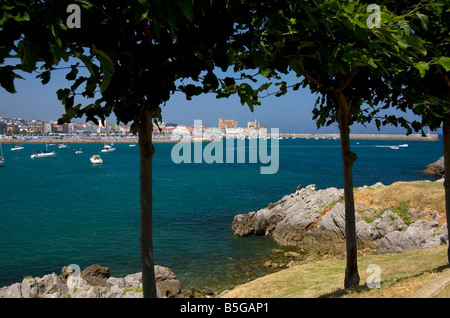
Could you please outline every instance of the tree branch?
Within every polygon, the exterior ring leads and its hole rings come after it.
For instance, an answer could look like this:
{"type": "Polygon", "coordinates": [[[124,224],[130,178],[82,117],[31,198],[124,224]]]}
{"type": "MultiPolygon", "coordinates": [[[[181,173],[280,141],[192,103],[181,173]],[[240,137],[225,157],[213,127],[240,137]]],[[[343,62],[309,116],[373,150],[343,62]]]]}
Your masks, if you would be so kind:
{"type": "Polygon", "coordinates": [[[440,73],[446,84],[448,89],[450,90],[450,80],[447,74],[445,74],[441,69],[440,73]]]}
{"type": "Polygon", "coordinates": [[[352,69],[352,70],[345,83],[339,88],[334,91],[334,92],[338,94],[343,92],[343,90],[344,90],[349,86],[352,81],[354,77],[357,72],[357,70],[356,69],[352,69]]]}
{"type": "Polygon", "coordinates": [[[317,81],[317,80],[307,73],[303,73],[302,75],[309,81],[314,84],[320,87],[320,88],[327,89],[329,89],[324,86],[324,85],[317,81]]]}

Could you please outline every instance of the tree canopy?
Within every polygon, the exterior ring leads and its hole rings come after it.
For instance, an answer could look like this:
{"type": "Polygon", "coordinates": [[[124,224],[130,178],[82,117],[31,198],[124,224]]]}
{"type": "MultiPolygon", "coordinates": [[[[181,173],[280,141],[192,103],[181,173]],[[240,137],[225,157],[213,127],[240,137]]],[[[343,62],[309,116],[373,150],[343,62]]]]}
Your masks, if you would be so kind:
{"type": "Polygon", "coordinates": [[[23,0],[17,1],[5,0],[0,5],[0,84],[10,92],[15,92],[13,80],[19,77],[17,70],[32,72],[39,68],[42,84],[50,82],[52,71],[58,70],[59,62],[64,61],[71,64],[66,79],[74,83],[57,91],[57,96],[65,107],[65,113],[58,122],[69,122],[72,118],[86,116],[87,120],[97,123],[114,113],[119,121],[126,123],[132,122],[132,129],[139,134],[140,168],[141,244],[141,257],[144,297],[156,297],[152,233],[152,158],[155,150],[152,143],[153,119],[161,119],[161,107],[175,91],[180,90],[185,93],[187,98],[218,88],[219,82],[213,71],[217,68],[225,69],[230,65],[228,51],[230,40],[235,32],[235,26],[241,24],[241,3],[232,1],[188,0],[173,1],[151,0],[114,0],[108,1],[88,0],[51,0],[43,1],[23,0]],[[7,65],[4,61],[9,58],[20,58],[21,64],[7,65]],[[179,79],[190,79],[192,84],[176,86],[179,79]],[[86,68],[89,72],[79,72],[80,67],[86,68]]]}
{"type": "MultiPolygon", "coordinates": [[[[424,4],[414,4],[404,5],[400,14],[389,8],[390,1],[384,2],[382,6],[354,1],[343,2],[336,0],[306,0],[302,1],[269,1],[252,3],[250,11],[252,26],[245,32],[252,44],[247,46],[238,45],[235,53],[236,59],[235,70],[257,69],[261,75],[272,79],[279,88],[278,96],[284,95],[288,90],[287,83],[281,79],[280,75],[293,71],[298,75],[299,82],[291,88],[308,87],[312,93],[317,93],[318,97],[313,113],[318,127],[337,122],[339,126],[341,143],[345,200],[346,235],[347,245],[347,262],[345,288],[359,284],[356,257],[356,239],[352,168],[353,163],[358,157],[350,150],[350,127],[354,122],[363,124],[375,120],[378,127],[386,123],[400,124],[411,131],[409,123],[402,117],[387,116],[383,121],[376,116],[380,110],[399,105],[397,99],[391,99],[397,86],[393,84],[396,75],[404,71],[405,66],[424,72],[423,59],[426,55],[425,41],[414,32],[410,24],[416,16],[422,22],[426,21],[427,17],[423,10],[436,4],[431,0],[424,4]]],[[[238,90],[234,83],[225,83],[219,91],[219,97],[228,95],[238,90]]],[[[257,94],[260,89],[246,89],[249,95],[257,94]]],[[[267,88],[270,84],[265,83],[262,87],[267,88]]]]}

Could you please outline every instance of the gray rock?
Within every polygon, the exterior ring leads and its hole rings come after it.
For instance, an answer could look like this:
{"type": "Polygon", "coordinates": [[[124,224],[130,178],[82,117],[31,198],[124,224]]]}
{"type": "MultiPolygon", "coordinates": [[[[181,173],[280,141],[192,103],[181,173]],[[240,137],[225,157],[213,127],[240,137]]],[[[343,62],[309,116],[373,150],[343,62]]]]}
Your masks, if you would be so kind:
{"type": "Polygon", "coordinates": [[[38,286],[39,294],[44,295],[52,295],[51,298],[56,298],[62,295],[67,294],[68,290],[68,288],[55,273],[51,273],[53,274],[46,275],[41,278],[36,278],[36,283],[38,286]]]}
{"type": "Polygon", "coordinates": [[[286,246],[298,246],[303,239],[306,233],[319,219],[323,210],[328,206],[342,199],[343,191],[335,188],[330,188],[317,191],[315,185],[310,185],[295,193],[285,196],[280,200],[275,203],[270,204],[267,208],[245,214],[240,214],[235,217],[233,221],[232,228],[233,233],[238,236],[246,236],[251,234],[272,236],[278,244],[286,246]]]}
{"type": "Polygon", "coordinates": [[[392,211],[392,210],[388,209],[382,214],[381,218],[377,219],[373,222],[375,224],[375,228],[377,229],[379,233],[379,237],[382,237],[391,232],[396,231],[400,231],[406,228],[407,226],[403,220],[396,214],[392,211]]]}
{"type": "Polygon", "coordinates": [[[6,286],[0,289],[0,298],[21,298],[22,294],[21,293],[21,283],[16,283],[9,286],[6,286]]]}
{"type": "Polygon", "coordinates": [[[395,231],[388,233],[377,242],[377,253],[389,253],[405,251],[405,250],[418,249],[434,246],[432,241],[436,242],[440,239],[434,239],[434,231],[437,226],[437,221],[422,220],[410,225],[406,231],[395,231]]]}
{"type": "Polygon", "coordinates": [[[38,286],[37,286],[35,278],[24,278],[20,286],[21,297],[26,298],[30,298],[34,297],[39,294],[38,286]]]}
{"type": "Polygon", "coordinates": [[[373,185],[369,187],[372,189],[379,189],[385,187],[383,183],[379,182],[378,182],[373,185]]]}
{"type": "MultiPolygon", "coordinates": [[[[123,278],[118,278],[110,277],[106,279],[104,286],[93,286],[80,275],[73,275],[73,273],[63,269],[62,273],[66,273],[69,275],[62,275],[63,279],[55,273],[43,276],[42,278],[25,278],[22,282],[0,288],[0,298],[30,298],[34,297],[51,298],[60,298],[64,297],[71,298],[142,298],[142,273],[128,275],[123,278]]],[[[155,265],[155,275],[158,298],[173,298],[181,296],[181,283],[177,280],[175,275],[169,268],[155,265]]]]}

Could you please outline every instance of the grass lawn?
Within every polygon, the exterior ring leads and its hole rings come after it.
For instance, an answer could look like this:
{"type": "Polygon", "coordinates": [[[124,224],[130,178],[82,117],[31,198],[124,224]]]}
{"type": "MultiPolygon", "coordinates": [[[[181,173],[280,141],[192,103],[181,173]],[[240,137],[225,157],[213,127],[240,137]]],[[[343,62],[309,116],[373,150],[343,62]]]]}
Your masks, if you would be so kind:
{"type": "Polygon", "coordinates": [[[347,297],[356,298],[362,297],[380,298],[400,298],[409,297],[437,277],[445,270],[450,270],[447,260],[447,246],[442,246],[393,254],[373,255],[359,258],[358,263],[360,278],[360,285],[349,289],[344,289],[345,260],[335,259],[320,260],[312,263],[295,266],[266,276],[236,287],[224,296],[224,298],[316,298],[322,297],[329,298],[347,297]],[[375,264],[379,266],[381,282],[380,288],[368,288],[366,284],[367,278],[372,275],[372,271],[366,272],[367,267],[371,264],[375,264]]]}

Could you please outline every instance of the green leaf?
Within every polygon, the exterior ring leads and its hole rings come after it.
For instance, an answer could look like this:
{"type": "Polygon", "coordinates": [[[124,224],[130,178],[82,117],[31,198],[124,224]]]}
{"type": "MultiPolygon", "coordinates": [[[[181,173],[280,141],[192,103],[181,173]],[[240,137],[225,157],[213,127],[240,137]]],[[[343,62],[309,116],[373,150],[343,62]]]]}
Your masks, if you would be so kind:
{"type": "Polygon", "coordinates": [[[266,70],[261,70],[260,73],[261,75],[267,78],[271,72],[271,69],[264,69],[266,70]]]}
{"type": "Polygon", "coordinates": [[[429,65],[425,62],[424,61],[420,61],[420,62],[414,64],[414,67],[418,69],[420,73],[421,78],[423,78],[425,76],[425,72],[429,69],[429,65]]]}
{"type": "Polygon", "coordinates": [[[22,77],[13,72],[13,67],[11,66],[7,66],[3,67],[0,67],[0,84],[4,89],[10,93],[16,93],[15,87],[14,84],[14,79],[17,78],[21,78],[22,80],[22,77]]]}
{"type": "Polygon", "coordinates": [[[428,31],[428,27],[429,21],[428,16],[420,13],[417,13],[416,16],[420,19],[422,27],[427,31],[428,31]]]}
{"type": "Polygon", "coordinates": [[[438,60],[439,66],[440,64],[443,68],[444,66],[445,71],[450,71],[450,57],[441,56],[443,57],[439,57],[438,60]]]}
{"type": "Polygon", "coordinates": [[[106,90],[110,82],[111,78],[111,74],[114,70],[114,64],[112,60],[104,51],[97,49],[95,45],[92,45],[92,49],[93,53],[97,55],[97,57],[101,64],[102,65],[103,77],[102,83],[100,85],[100,89],[102,94],[105,90],[106,90]]]}
{"type": "Polygon", "coordinates": [[[34,34],[33,34],[27,39],[21,40],[18,44],[18,51],[22,64],[22,69],[26,72],[31,72],[35,69],[37,60],[37,52],[39,44],[34,34]]]}
{"type": "Polygon", "coordinates": [[[182,12],[183,14],[187,19],[191,21],[193,18],[193,0],[179,0],[179,4],[182,12]]]}
{"type": "Polygon", "coordinates": [[[355,3],[351,2],[346,6],[345,5],[344,9],[348,14],[352,14],[354,11],[354,4],[355,3]]]}

